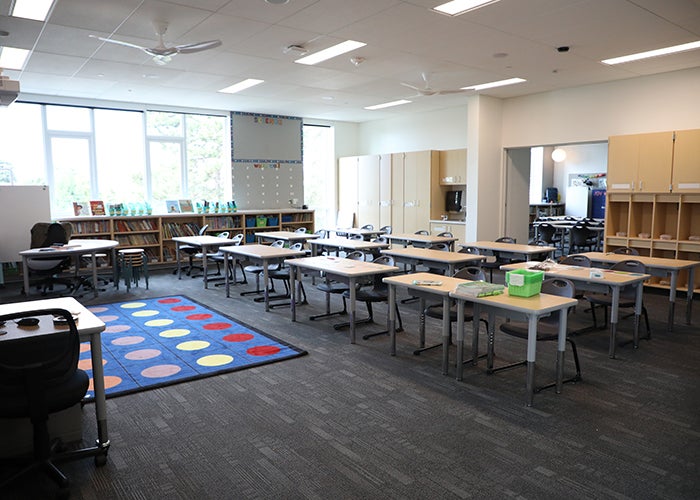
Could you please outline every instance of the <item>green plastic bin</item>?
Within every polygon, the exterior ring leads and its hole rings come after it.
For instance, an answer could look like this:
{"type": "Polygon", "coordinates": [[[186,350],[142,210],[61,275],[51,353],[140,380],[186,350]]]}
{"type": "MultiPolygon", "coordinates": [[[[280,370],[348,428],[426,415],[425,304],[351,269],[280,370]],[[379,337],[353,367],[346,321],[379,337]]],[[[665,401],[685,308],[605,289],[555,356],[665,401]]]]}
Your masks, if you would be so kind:
{"type": "Polygon", "coordinates": [[[519,269],[517,270],[507,271],[505,279],[509,295],[523,297],[530,297],[539,294],[541,290],[542,283],[544,276],[544,272],[535,270],[519,269]]]}

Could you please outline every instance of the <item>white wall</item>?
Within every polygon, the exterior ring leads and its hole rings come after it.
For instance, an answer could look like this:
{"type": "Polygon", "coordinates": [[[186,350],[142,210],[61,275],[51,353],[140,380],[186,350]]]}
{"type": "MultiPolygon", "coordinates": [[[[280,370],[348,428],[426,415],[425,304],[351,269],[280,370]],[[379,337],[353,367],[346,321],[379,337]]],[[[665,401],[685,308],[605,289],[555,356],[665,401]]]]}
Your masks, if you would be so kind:
{"type": "Polygon", "coordinates": [[[599,143],[595,144],[582,144],[563,147],[567,154],[566,158],[563,162],[555,163],[554,167],[553,186],[557,187],[561,196],[562,203],[566,203],[566,190],[569,185],[569,179],[570,175],[601,173],[607,173],[607,143],[599,143]]]}

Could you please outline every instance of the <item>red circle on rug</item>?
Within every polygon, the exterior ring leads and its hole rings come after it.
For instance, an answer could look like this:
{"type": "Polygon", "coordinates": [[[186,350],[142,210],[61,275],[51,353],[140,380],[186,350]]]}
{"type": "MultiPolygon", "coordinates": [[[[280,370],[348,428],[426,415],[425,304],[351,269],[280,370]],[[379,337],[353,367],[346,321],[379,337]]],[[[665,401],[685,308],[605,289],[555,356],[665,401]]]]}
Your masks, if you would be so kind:
{"type": "Polygon", "coordinates": [[[166,304],[177,303],[181,301],[181,299],[172,297],[174,298],[168,298],[160,299],[156,302],[163,304],[166,304]]]}
{"type": "Polygon", "coordinates": [[[267,356],[275,354],[280,352],[280,348],[276,346],[268,345],[270,346],[259,346],[250,348],[246,352],[251,355],[256,356],[267,356]]]}
{"type": "Polygon", "coordinates": [[[223,337],[224,342],[225,341],[232,342],[243,342],[248,341],[254,338],[254,335],[246,333],[237,333],[233,334],[230,334],[223,337]]]}
{"type": "Polygon", "coordinates": [[[223,330],[231,327],[233,325],[230,323],[222,322],[219,322],[215,323],[210,323],[203,326],[203,329],[208,330],[223,330]]]}
{"type": "Polygon", "coordinates": [[[177,312],[181,312],[190,311],[196,309],[196,306],[188,305],[190,306],[184,305],[180,306],[176,306],[171,308],[171,310],[177,312]]]}
{"type": "Polygon", "coordinates": [[[186,316],[186,319],[191,320],[204,320],[212,318],[212,314],[204,313],[200,313],[198,314],[194,314],[186,316]]]}

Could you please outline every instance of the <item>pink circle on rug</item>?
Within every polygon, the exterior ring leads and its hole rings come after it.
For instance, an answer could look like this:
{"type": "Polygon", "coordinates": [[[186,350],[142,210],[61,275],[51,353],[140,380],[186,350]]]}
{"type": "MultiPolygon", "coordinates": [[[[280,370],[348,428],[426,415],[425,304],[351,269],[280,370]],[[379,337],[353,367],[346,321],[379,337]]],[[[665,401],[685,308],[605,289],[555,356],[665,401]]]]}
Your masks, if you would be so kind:
{"type": "Polygon", "coordinates": [[[174,365],[157,365],[144,369],[141,373],[141,375],[148,378],[158,378],[170,376],[176,374],[181,371],[181,367],[174,365]]]}
{"type": "Polygon", "coordinates": [[[181,301],[181,299],[173,297],[169,298],[160,299],[156,302],[163,304],[168,304],[177,303],[181,301]]]}
{"type": "Polygon", "coordinates": [[[112,344],[117,345],[132,345],[140,343],[144,341],[144,337],[138,336],[127,336],[121,337],[112,340],[112,344]]]}
{"type": "Polygon", "coordinates": [[[267,356],[271,355],[276,354],[280,352],[280,348],[276,346],[268,345],[270,346],[259,346],[250,348],[246,351],[249,355],[256,356],[267,356]]]}
{"type": "Polygon", "coordinates": [[[142,350],[137,350],[129,352],[130,353],[125,354],[124,358],[131,360],[142,360],[151,359],[161,355],[161,351],[157,349],[140,349],[142,350]]]}
{"type": "Polygon", "coordinates": [[[130,330],[131,326],[121,324],[123,325],[112,325],[105,328],[104,332],[107,333],[119,333],[130,330]]]}
{"type": "Polygon", "coordinates": [[[232,342],[243,342],[248,341],[254,338],[254,335],[246,333],[238,333],[234,334],[230,334],[223,337],[224,342],[225,341],[232,342]]]}
{"type": "MultiPolygon", "coordinates": [[[[85,359],[79,360],[78,364],[78,368],[82,370],[92,370],[92,362],[91,358],[87,358],[85,359]]],[[[107,364],[107,360],[103,359],[102,360],[102,364],[103,366],[107,364]]]]}
{"type": "Polygon", "coordinates": [[[115,315],[105,315],[103,316],[98,316],[98,318],[102,321],[106,323],[112,321],[119,319],[119,316],[115,315]]]}
{"type": "MultiPolygon", "coordinates": [[[[104,383],[105,389],[111,388],[121,384],[122,380],[120,377],[114,376],[104,376],[104,383]]],[[[90,377],[88,391],[94,391],[94,383],[93,378],[90,377]]]]}
{"type": "Polygon", "coordinates": [[[108,310],[107,307],[101,306],[96,306],[92,307],[89,307],[88,310],[94,314],[104,312],[108,310]]]}
{"type": "Polygon", "coordinates": [[[215,323],[210,323],[203,326],[203,329],[208,330],[223,330],[231,327],[233,325],[230,323],[222,322],[219,322],[215,323]]]}
{"type": "Polygon", "coordinates": [[[204,320],[212,318],[212,314],[204,313],[197,313],[199,314],[194,314],[186,316],[187,321],[188,320],[204,320]]]}
{"type": "Polygon", "coordinates": [[[89,343],[85,342],[84,342],[80,344],[80,347],[79,352],[82,353],[90,351],[90,347],[89,343]]]}
{"type": "Polygon", "coordinates": [[[184,305],[180,306],[176,306],[171,308],[172,311],[177,312],[183,312],[190,311],[196,309],[196,306],[188,305],[184,305]]]}

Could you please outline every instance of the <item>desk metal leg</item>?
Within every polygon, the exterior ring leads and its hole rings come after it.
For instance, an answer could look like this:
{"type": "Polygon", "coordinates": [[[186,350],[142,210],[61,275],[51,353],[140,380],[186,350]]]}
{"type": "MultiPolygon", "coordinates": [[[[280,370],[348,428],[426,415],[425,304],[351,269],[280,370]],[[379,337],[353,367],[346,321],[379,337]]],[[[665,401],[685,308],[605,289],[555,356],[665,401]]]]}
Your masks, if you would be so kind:
{"type": "Polygon", "coordinates": [[[29,296],[31,292],[29,284],[29,269],[27,263],[27,257],[22,255],[22,265],[23,283],[25,296],[29,296]]]}
{"type": "Polygon", "coordinates": [[[176,241],[175,244],[176,259],[177,269],[177,273],[178,279],[181,279],[181,269],[180,248],[180,243],[176,241]]]}
{"type": "Polygon", "coordinates": [[[270,309],[269,304],[269,292],[268,288],[269,280],[269,274],[268,267],[269,261],[263,260],[262,264],[263,270],[263,282],[264,292],[265,312],[269,312],[270,309]]]}
{"type": "Polygon", "coordinates": [[[442,323],[442,345],[443,349],[442,356],[442,363],[443,375],[448,375],[449,359],[450,333],[450,299],[448,295],[444,295],[442,303],[443,310],[442,323]]]}
{"type": "Polygon", "coordinates": [[[91,252],[92,277],[92,281],[94,293],[94,297],[97,298],[98,296],[98,284],[97,261],[97,257],[96,252],[91,252]]]}
{"type": "Polygon", "coordinates": [[[527,355],[526,402],[527,406],[532,406],[535,386],[535,369],[536,355],[537,327],[538,317],[534,314],[528,316],[528,338],[527,355]]]}
{"type": "Polygon", "coordinates": [[[619,312],[619,307],[620,287],[616,286],[612,288],[612,302],[610,314],[610,326],[611,330],[610,333],[609,356],[611,358],[615,358],[616,338],[616,329],[618,320],[619,312]]]}
{"type": "Polygon", "coordinates": [[[463,377],[463,358],[464,336],[464,300],[456,300],[457,321],[456,344],[457,348],[456,355],[456,380],[461,381],[463,377]]]}
{"type": "Polygon", "coordinates": [[[207,246],[203,245],[202,248],[202,262],[203,274],[204,288],[208,290],[208,280],[207,276],[208,274],[207,257],[208,251],[207,246]]]}
{"type": "MultiPolygon", "coordinates": [[[[229,262],[230,256],[228,252],[224,252],[224,267],[225,273],[224,282],[226,297],[229,298],[230,296],[230,288],[229,271],[228,273],[229,267],[229,262]]],[[[234,258],[234,266],[233,270],[235,271],[236,260],[234,258]]],[[[234,275],[234,281],[235,279],[235,273],[234,275]]]]}
{"type": "Polygon", "coordinates": [[[395,310],[396,306],[396,288],[393,284],[389,284],[388,289],[388,312],[389,324],[390,346],[390,355],[395,357],[396,353],[396,314],[395,310]]]}
{"type": "Polygon", "coordinates": [[[91,356],[93,375],[94,393],[98,435],[97,446],[106,451],[110,444],[108,434],[106,408],[106,401],[104,381],[104,376],[102,360],[101,334],[95,334],[90,337],[91,356]]]}
{"type": "Polygon", "coordinates": [[[694,289],[694,280],[695,266],[689,268],[688,273],[688,282],[687,293],[686,320],[686,324],[690,325],[691,323],[692,309],[694,289]]]}
{"type": "Polygon", "coordinates": [[[557,394],[561,393],[563,382],[563,375],[565,358],[565,354],[567,331],[567,310],[564,309],[559,311],[559,326],[556,365],[556,392],[557,394]]]}
{"type": "Polygon", "coordinates": [[[350,342],[355,345],[356,335],[356,289],[355,282],[354,278],[349,278],[349,293],[350,297],[349,302],[350,312],[349,310],[350,334],[350,342]]]}

